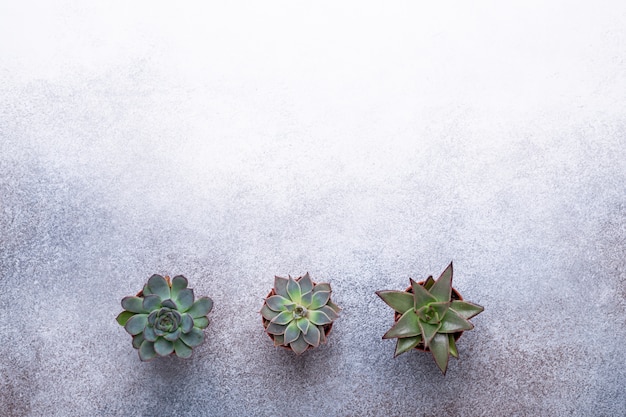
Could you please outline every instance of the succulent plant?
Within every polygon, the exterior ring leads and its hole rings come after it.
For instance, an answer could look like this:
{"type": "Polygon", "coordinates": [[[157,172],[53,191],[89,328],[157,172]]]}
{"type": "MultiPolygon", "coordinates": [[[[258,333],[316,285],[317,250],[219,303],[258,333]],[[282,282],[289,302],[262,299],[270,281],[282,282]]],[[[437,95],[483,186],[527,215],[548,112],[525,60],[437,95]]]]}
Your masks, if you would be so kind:
{"type": "Polygon", "coordinates": [[[266,331],[273,340],[275,346],[283,346],[291,349],[299,355],[311,347],[315,347],[324,342],[333,322],[338,316],[340,308],[330,300],[331,292],[330,283],[314,283],[307,272],[304,276],[295,279],[275,276],[274,287],[266,299],[260,312],[263,318],[263,323],[266,331]]]}
{"type": "Polygon", "coordinates": [[[426,281],[419,283],[410,279],[411,287],[406,291],[377,291],[377,295],[394,310],[399,317],[391,328],[384,334],[383,339],[398,338],[394,357],[417,347],[431,352],[436,363],[445,376],[450,354],[458,359],[458,353],[455,342],[463,331],[473,329],[473,325],[468,320],[483,311],[483,307],[463,300],[452,287],[453,266],[451,262],[438,279],[434,281],[431,275],[426,281]]]}
{"type": "Polygon", "coordinates": [[[140,359],[145,362],[157,356],[166,356],[173,354],[182,358],[187,358],[191,356],[193,348],[201,344],[205,336],[202,330],[208,326],[209,322],[207,315],[213,307],[213,301],[208,297],[199,298],[194,303],[194,294],[192,289],[187,288],[188,282],[184,276],[180,275],[171,279],[156,274],[151,276],[141,291],[135,296],[124,297],[121,302],[124,311],[117,316],[117,321],[133,337],[132,346],[138,350],[140,359]]]}

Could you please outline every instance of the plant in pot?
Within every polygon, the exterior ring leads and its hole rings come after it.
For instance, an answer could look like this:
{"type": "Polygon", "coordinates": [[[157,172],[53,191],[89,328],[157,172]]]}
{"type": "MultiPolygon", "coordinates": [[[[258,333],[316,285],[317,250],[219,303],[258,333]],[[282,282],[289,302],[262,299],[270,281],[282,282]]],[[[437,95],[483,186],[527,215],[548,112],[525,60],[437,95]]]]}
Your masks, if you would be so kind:
{"type": "Polygon", "coordinates": [[[265,330],[276,346],[280,346],[293,350],[296,354],[300,354],[310,348],[317,347],[320,343],[324,343],[340,310],[338,306],[331,301],[331,286],[327,283],[316,283],[312,281],[308,273],[295,279],[291,277],[285,278],[276,276],[273,287],[265,300],[260,312],[265,330]]]}
{"type": "Polygon", "coordinates": [[[419,350],[431,352],[437,365],[445,376],[450,355],[458,358],[456,342],[464,331],[473,329],[473,324],[468,320],[485,310],[481,306],[465,301],[452,285],[453,266],[451,262],[438,279],[434,280],[431,275],[426,281],[416,282],[410,278],[411,286],[404,291],[392,291],[388,290],[375,292],[379,297],[395,311],[395,324],[384,334],[383,339],[398,338],[394,357],[415,348],[419,350]]]}
{"type": "Polygon", "coordinates": [[[213,301],[208,297],[202,297],[194,301],[194,291],[188,287],[188,280],[182,274],[171,279],[157,274],[151,276],[140,292],[135,296],[124,297],[120,302],[124,311],[117,316],[117,321],[133,337],[132,346],[138,350],[139,356],[142,361],[147,361],[159,356],[175,355],[182,358],[187,358],[191,356],[193,348],[200,345],[204,340],[205,336],[202,330],[208,326],[209,322],[207,315],[213,307],[213,301]]]}

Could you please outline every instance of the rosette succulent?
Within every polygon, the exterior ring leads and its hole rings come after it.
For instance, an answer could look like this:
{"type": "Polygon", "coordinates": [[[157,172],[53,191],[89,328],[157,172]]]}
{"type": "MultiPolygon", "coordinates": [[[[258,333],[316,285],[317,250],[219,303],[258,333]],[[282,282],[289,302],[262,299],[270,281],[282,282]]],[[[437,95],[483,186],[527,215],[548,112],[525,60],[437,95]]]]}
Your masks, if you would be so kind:
{"type": "Polygon", "coordinates": [[[473,325],[468,320],[483,311],[483,307],[463,300],[452,287],[453,268],[451,263],[436,281],[431,276],[421,284],[410,279],[411,287],[406,291],[379,291],[375,293],[386,303],[395,310],[397,318],[394,324],[384,335],[382,339],[398,338],[394,357],[414,348],[428,350],[432,353],[436,363],[445,376],[450,354],[458,359],[458,352],[456,346],[456,341],[463,331],[473,329],[473,325]]]}
{"type": "Polygon", "coordinates": [[[204,340],[204,334],[202,330],[208,326],[209,322],[207,315],[213,307],[213,301],[208,297],[199,298],[194,303],[194,294],[192,289],[187,288],[188,282],[184,276],[180,275],[171,279],[155,274],[148,281],[141,292],[136,296],[124,297],[121,302],[124,311],[118,315],[117,320],[133,338],[133,347],[138,350],[141,361],[147,361],[157,356],[166,356],[172,354],[184,358],[190,357],[192,353],[192,348],[201,344],[204,340]]]}
{"type": "Polygon", "coordinates": [[[296,354],[300,354],[311,347],[315,347],[324,342],[333,322],[338,316],[340,308],[331,301],[331,288],[329,283],[313,283],[308,273],[296,279],[290,278],[275,277],[274,287],[266,299],[260,312],[263,318],[263,323],[266,331],[273,340],[275,346],[282,346],[292,349],[296,354]]]}

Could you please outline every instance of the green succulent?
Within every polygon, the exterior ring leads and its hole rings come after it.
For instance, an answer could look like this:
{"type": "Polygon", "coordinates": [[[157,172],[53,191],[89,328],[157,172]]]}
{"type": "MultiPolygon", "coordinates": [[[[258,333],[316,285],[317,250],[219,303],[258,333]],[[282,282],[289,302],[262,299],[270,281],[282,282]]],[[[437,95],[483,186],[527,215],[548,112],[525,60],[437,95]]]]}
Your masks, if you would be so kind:
{"type": "Polygon", "coordinates": [[[205,335],[202,330],[208,326],[209,322],[207,315],[213,307],[213,301],[208,297],[202,297],[194,302],[194,294],[192,289],[187,288],[188,282],[184,276],[180,275],[172,279],[154,274],[148,281],[141,292],[136,296],[124,297],[121,302],[124,311],[118,315],[116,320],[133,338],[133,347],[138,350],[140,359],[145,362],[157,356],[166,356],[173,354],[182,358],[187,358],[191,356],[193,347],[200,345],[204,340],[205,335]]]}
{"type": "Polygon", "coordinates": [[[290,348],[297,354],[301,354],[310,347],[315,347],[326,341],[326,334],[330,329],[331,324],[338,316],[340,308],[330,300],[331,292],[330,284],[324,283],[317,284],[311,281],[308,273],[296,279],[275,276],[274,287],[266,299],[260,312],[262,316],[265,329],[268,334],[274,341],[274,346],[282,346],[290,348]]]}
{"type": "Polygon", "coordinates": [[[382,339],[398,338],[394,357],[414,348],[422,348],[431,352],[437,365],[445,376],[450,354],[458,359],[458,352],[456,346],[456,340],[463,331],[473,329],[473,325],[468,320],[484,310],[481,306],[454,298],[452,291],[452,282],[453,268],[451,263],[437,280],[433,280],[432,276],[422,283],[418,283],[410,279],[412,292],[402,291],[379,291],[375,293],[400,316],[385,334],[382,339]]]}

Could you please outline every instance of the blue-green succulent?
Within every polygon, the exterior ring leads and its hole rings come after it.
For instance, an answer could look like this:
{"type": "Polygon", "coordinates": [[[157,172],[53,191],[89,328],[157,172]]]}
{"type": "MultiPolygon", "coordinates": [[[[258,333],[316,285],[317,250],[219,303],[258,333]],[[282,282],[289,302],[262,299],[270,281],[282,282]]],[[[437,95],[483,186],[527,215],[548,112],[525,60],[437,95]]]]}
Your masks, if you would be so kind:
{"type": "Polygon", "coordinates": [[[275,346],[282,346],[290,349],[299,354],[326,341],[326,336],[341,309],[331,301],[331,288],[329,283],[313,283],[308,273],[296,279],[290,278],[275,277],[274,287],[266,299],[260,312],[263,319],[263,324],[267,333],[273,340],[275,346]]]}
{"type": "Polygon", "coordinates": [[[213,301],[208,297],[202,297],[194,301],[194,291],[188,287],[188,280],[181,275],[175,277],[170,281],[169,277],[164,277],[156,274],[151,277],[137,296],[124,297],[121,302],[124,311],[117,316],[117,321],[133,337],[132,346],[138,350],[140,359],[145,362],[157,356],[167,356],[173,354],[182,358],[187,358],[191,356],[193,348],[200,345],[204,340],[205,336],[202,330],[208,326],[209,322],[207,315],[213,307],[213,301]]]}
{"type": "Polygon", "coordinates": [[[414,348],[429,350],[432,354],[436,363],[445,376],[450,355],[458,358],[458,352],[456,346],[456,341],[462,332],[473,329],[473,324],[468,321],[485,309],[480,306],[463,300],[452,287],[452,280],[453,268],[451,263],[436,281],[430,276],[425,282],[416,282],[410,278],[411,287],[406,291],[379,291],[375,293],[396,312],[396,321],[382,339],[397,338],[395,357],[414,348]]]}

